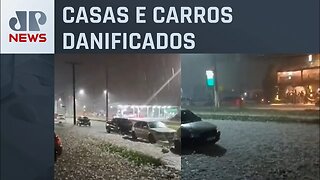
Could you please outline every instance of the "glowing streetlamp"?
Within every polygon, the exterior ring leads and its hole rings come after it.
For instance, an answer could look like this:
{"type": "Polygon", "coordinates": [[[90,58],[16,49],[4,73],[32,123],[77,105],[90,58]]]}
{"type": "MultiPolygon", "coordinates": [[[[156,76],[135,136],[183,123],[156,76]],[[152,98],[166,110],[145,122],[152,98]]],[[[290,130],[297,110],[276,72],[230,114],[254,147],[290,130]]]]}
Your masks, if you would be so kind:
{"type": "Polygon", "coordinates": [[[311,62],[312,62],[312,55],[309,55],[308,57],[308,61],[311,62]]]}
{"type": "Polygon", "coordinates": [[[85,93],[84,89],[80,89],[79,92],[80,95],[84,95],[85,93]]]}

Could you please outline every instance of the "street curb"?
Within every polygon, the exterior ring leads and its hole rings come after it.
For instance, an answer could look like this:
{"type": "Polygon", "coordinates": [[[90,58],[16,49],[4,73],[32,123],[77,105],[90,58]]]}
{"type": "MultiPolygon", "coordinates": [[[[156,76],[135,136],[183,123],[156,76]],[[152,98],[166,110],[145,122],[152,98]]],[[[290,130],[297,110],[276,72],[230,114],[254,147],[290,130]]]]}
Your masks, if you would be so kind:
{"type": "Polygon", "coordinates": [[[203,115],[199,114],[197,115],[204,119],[223,120],[245,121],[267,122],[272,122],[291,123],[299,123],[316,124],[320,124],[320,119],[318,118],[310,118],[306,119],[300,118],[295,118],[283,116],[276,116],[278,117],[272,116],[257,116],[237,115],[219,115],[215,114],[209,115],[203,115]]]}

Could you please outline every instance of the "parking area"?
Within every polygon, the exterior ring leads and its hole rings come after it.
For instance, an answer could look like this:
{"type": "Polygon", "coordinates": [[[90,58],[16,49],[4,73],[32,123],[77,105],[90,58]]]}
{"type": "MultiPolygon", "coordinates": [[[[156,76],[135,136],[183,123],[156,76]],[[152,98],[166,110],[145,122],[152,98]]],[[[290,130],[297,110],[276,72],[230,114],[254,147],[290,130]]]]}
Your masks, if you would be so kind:
{"type": "Polygon", "coordinates": [[[239,121],[227,120],[215,120],[207,119],[206,121],[216,124],[222,133],[220,141],[215,145],[210,145],[198,147],[194,150],[185,150],[182,155],[181,159],[182,165],[182,179],[269,179],[312,179],[317,180],[320,178],[319,163],[320,150],[319,149],[319,124],[262,122],[239,121]]]}

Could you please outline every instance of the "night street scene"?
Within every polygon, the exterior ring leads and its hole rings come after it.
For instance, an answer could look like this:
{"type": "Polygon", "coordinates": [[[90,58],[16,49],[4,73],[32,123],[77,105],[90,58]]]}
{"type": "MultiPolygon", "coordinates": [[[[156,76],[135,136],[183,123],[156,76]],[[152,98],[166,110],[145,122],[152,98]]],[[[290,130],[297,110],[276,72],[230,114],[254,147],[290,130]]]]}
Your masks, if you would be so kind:
{"type": "Polygon", "coordinates": [[[320,91],[319,84],[320,67],[319,54],[182,54],[181,59],[181,128],[177,132],[181,131],[181,179],[203,180],[220,179],[312,179],[316,180],[320,179],[319,164],[320,149],[319,140],[319,95],[320,91]]]}
{"type": "Polygon", "coordinates": [[[61,54],[55,56],[55,116],[54,120],[56,137],[55,142],[55,180],[74,179],[80,180],[101,179],[181,179],[181,156],[175,149],[174,142],[177,130],[180,126],[180,118],[176,118],[180,111],[181,89],[181,64],[179,55],[167,54],[146,54],[108,55],[104,54],[94,55],[87,54],[75,55],[61,54]]]}
{"type": "Polygon", "coordinates": [[[56,146],[55,179],[202,179],[228,179],[320,179],[319,163],[320,152],[319,131],[319,104],[320,88],[319,84],[320,66],[319,54],[153,54],[97,55],[84,54],[80,55],[55,55],[55,120],[56,146]]]}

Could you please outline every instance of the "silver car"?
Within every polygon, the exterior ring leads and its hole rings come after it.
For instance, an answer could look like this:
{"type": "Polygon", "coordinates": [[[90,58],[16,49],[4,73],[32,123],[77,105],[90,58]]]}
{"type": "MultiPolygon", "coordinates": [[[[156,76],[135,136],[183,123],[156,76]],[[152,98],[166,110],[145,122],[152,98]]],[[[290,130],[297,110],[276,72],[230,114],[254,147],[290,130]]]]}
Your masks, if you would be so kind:
{"type": "Polygon", "coordinates": [[[172,142],[174,135],[176,131],[173,129],[169,128],[163,123],[159,121],[138,121],[133,125],[132,134],[132,138],[135,139],[140,138],[148,140],[151,143],[155,143],[160,140],[163,141],[167,141],[172,142]]]}

